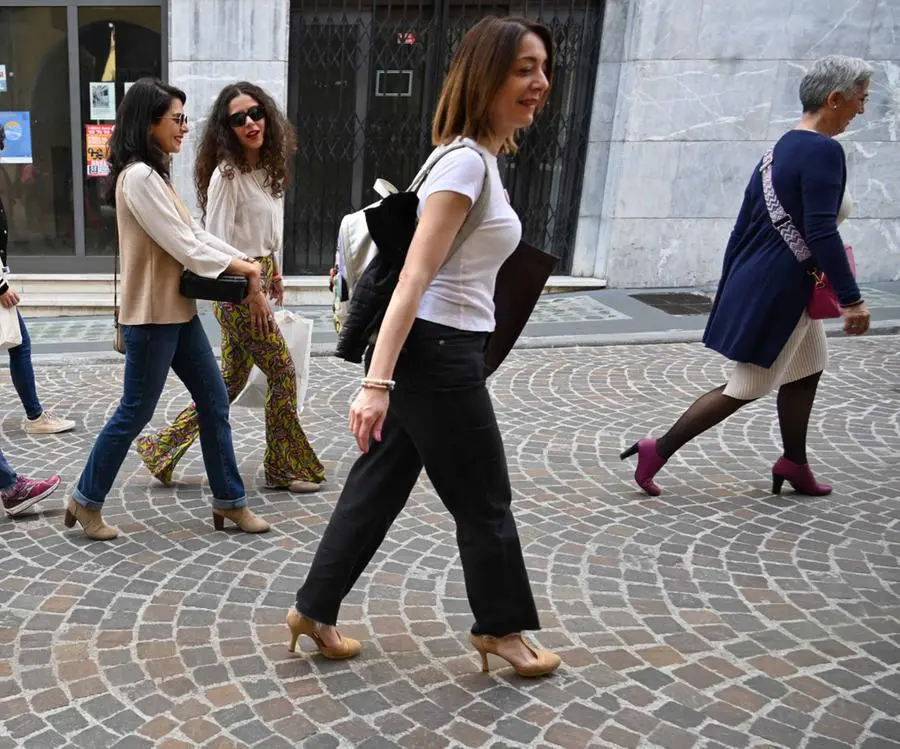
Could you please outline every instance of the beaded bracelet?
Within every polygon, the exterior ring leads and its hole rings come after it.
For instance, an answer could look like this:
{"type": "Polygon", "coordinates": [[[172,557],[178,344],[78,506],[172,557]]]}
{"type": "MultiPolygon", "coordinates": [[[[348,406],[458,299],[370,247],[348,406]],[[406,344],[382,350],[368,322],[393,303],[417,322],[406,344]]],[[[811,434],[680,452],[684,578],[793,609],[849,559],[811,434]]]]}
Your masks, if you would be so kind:
{"type": "Polygon", "coordinates": [[[395,386],[395,381],[389,379],[367,378],[363,378],[361,384],[363,388],[372,389],[379,389],[388,391],[392,391],[395,386]]]}

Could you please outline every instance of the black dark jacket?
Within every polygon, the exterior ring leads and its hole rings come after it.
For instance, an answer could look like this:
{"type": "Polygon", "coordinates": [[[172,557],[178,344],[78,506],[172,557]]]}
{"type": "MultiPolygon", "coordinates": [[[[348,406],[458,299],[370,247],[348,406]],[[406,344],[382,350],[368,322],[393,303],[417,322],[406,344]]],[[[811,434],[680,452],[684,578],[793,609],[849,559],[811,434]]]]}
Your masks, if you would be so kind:
{"type": "Polygon", "coordinates": [[[418,195],[414,192],[401,192],[387,197],[379,204],[365,211],[368,229],[378,251],[363,273],[353,290],[347,315],[340,333],[335,354],[346,361],[356,363],[361,362],[366,349],[378,331],[398,280],[417,224],[418,195]]]}

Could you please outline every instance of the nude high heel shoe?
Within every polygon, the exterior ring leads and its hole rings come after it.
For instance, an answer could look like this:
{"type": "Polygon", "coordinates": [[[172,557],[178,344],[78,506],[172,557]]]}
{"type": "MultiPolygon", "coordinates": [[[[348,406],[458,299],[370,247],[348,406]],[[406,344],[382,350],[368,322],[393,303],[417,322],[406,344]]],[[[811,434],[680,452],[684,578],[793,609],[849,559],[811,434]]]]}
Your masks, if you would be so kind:
{"type": "Polygon", "coordinates": [[[361,643],[353,638],[341,636],[341,643],[337,646],[327,646],[323,641],[315,628],[317,623],[300,614],[295,608],[291,608],[287,616],[286,622],[291,632],[291,639],[288,650],[292,653],[296,652],[296,644],[299,637],[303,634],[313,640],[321,654],[328,659],[339,660],[355,657],[361,651],[361,643]]]}
{"type": "Polygon", "coordinates": [[[538,677],[551,673],[562,663],[559,656],[548,651],[538,649],[532,645],[519,633],[515,633],[499,638],[488,635],[475,635],[470,633],[469,642],[480,654],[482,658],[482,671],[486,673],[490,671],[487,654],[494,654],[506,660],[513,667],[517,674],[523,677],[538,677]],[[537,659],[524,664],[515,663],[505,656],[498,652],[498,644],[513,639],[518,639],[537,659]]]}

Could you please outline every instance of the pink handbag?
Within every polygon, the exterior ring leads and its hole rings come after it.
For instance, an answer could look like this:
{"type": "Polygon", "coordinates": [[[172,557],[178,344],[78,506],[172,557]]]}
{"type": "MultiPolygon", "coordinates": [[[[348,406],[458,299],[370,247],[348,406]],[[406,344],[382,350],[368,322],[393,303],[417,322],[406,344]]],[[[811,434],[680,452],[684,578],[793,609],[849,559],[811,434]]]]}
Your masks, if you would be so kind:
{"type": "MultiPolygon", "coordinates": [[[[807,311],[811,319],[841,318],[841,306],[832,286],[824,273],[811,270],[810,274],[816,281],[807,305],[807,311]]],[[[846,244],[845,249],[850,267],[854,275],[856,274],[855,260],[852,245],[846,244]]]]}
{"type": "MultiPolygon", "coordinates": [[[[762,178],[764,199],[772,223],[792,252],[799,263],[807,262],[813,256],[799,230],[780,202],[774,189],[772,169],[773,159],[773,148],[765,154],[760,167],[762,178]]],[[[837,318],[841,316],[841,306],[832,286],[823,272],[813,269],[808,272],[816,281],[807,304],[807,312],[810,318],[815,319],[837,318]]],[[[844,245],[851,271],[856,276],[856,269],[853,248],[849,245],[844,245]]]]}

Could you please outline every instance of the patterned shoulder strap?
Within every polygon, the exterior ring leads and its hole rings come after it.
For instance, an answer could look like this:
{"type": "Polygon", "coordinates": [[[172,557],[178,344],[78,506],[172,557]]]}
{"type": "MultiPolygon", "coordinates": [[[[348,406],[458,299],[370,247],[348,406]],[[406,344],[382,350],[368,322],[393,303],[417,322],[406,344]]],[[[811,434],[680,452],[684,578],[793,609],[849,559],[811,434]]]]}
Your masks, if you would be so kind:
{"type": "Polygon", "coordinates": [[[760,168],[762,179],[764,199],[772,223],[794,255],[798,262],[803,262],[810,259],[812,255],[801,233],[794,223],[792,217],[784,208],[778,198],[773,185],[773,149],[769,149],[763,158],[760,168]]]}

